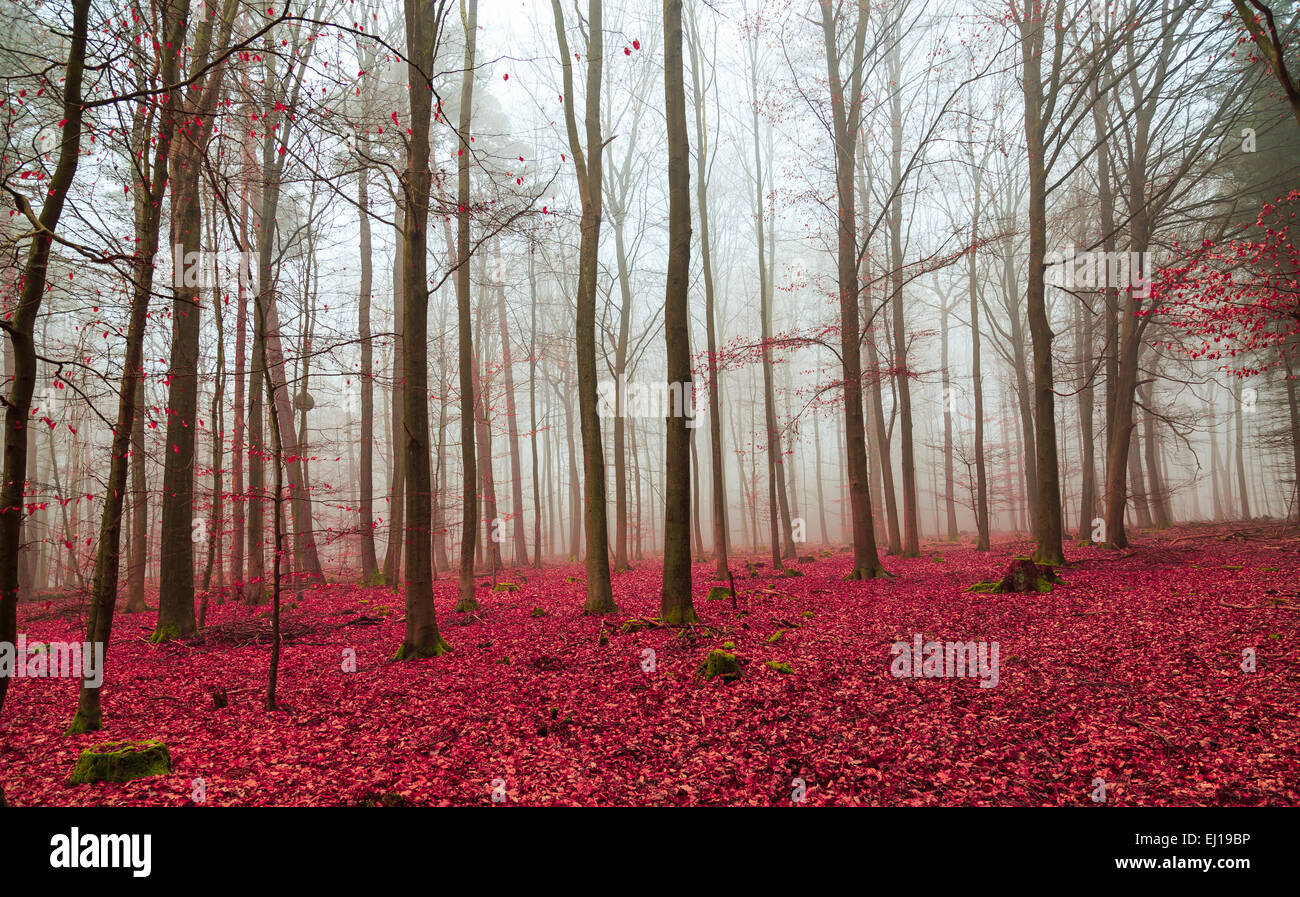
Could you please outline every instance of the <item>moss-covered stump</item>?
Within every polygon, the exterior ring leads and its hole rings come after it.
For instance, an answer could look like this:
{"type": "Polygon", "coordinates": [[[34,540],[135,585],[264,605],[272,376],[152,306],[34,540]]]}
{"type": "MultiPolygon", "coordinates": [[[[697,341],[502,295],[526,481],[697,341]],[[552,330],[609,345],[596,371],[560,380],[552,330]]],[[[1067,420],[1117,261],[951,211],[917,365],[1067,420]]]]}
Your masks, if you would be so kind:
{"type": "Polygon", "coordinates": [[[495,592],[515,592],[519,591],[519,585],[513,582],[502,581],[495,584],[491,589],[495,592]]]}
{"type": "Polygon", "coordinates": [[[770,660],[765,662],[765,666],[769,669],[777,673],[785,675],[789,675],[793,673],[792,668],[789,663],[780,661],[772,661],[770,660]]]}
{"type": "Polygon", "coordinates": [[[1051,566],[1039,564],[1028,557],[1017,557],[1012,559],[1000,580],[976,583],[966,591],[1007,594],[1012,593],[1050,592],[1054,585],[1066,584],[1051,566]]]}
{"type": "Polygon", "coordinates": [[[713,649],[708,654],[697,670],[697,678],[706,679],[720,678],[724,682],[733,682],[743,674],[740,662],[734,654],[718,649],[713,649]]]}
{"type": "Polygon", "coordinates": [[[711,601],[724,600],[732,597],[732,592],[729,587],[721,586],[715,586],[710,588],[706,600],[711,601]]]}
{"type": "Polygon", "coordinates": [[[156,739],[104,743],[82,751],[77,764],[69,779],[69,784],[84,784],[99,781],[118,782],[171,773],[172,767],[169,751],[166,745],[156,739]]]}

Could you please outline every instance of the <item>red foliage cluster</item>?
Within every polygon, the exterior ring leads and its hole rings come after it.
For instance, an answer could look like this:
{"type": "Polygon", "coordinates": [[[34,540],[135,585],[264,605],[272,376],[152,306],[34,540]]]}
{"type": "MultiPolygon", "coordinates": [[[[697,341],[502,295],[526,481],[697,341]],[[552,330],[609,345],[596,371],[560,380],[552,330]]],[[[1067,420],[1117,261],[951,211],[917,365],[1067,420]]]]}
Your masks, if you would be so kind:
{"type": "Polygon", "coordinates": [[[1283,363],[1284,356],[1295,351],[1295,336],[1300,330],[1300,255],[1290,231],[1300,190],[1293,190],[1275,203],[1265,204],[1243,236],[1220,244],[1207,239],[1194,248],[1175,247],[1178,259],[1158,271],[1154,287],[1156,299],[1151,312],[1164,318],[1184,338],[1166,343],[1167,347],[1192,357],[1219,360],[1249,356],[1250,363],[1234,362],[1224,366],[1242,377],[1251,376],[1283,363]]]}
{"type": "MultiPolygon", "coordinates": [[[[456,804],[511,804],[789,804],[802,778],[806,804],[1091,804],[1100,777],[1112,804],[1300,804],[1300,692],[1296,584],[1300,566],[1292,541],[1225,542],[1221,532],[1199,527],[1153,538],[1134,554],[1079,548],[1065,584],[1046,594],[998,595],[965,591],[976,580],[995,578],[1021,543],[978,554],[968,546],[929,544],[922,559],[888,561],[897,579],[845,584],[850,557],[843,552],[800,564],[803,577],[749,576],[736,560],[738,600],[707,600],[709,565],[696,566],[700,628],[620,630],[622,621],[655,614],[661,571],[649,563],[614,580],[623,615],[609,620],[582,616],[581,567],[551,568],[508,592],[481,591],[481,615],[453,615],[454,581],[437,582],[440,620],[454,653],[428,661],[391,661],[402,634],[402,600],[388,589],[335,586],[308,593],[284,612],[289,631],[280,671],[282,712],[263,711],[267,645],[147,644],[152,614],[123,616],[109,653],[103,733],[64,736],[76,697],[75,680],[21,680],[0,723],[0,771],[13,804],[192,804],[199,779],[213,805],[456,804]],[[891,643],[924,639],[998,641],[1001,669],[996,688],[972,680],[891,676],[891,643]],[[80,750],[106,739],[158,737],[170,746],[174,774],[121,784],[66,785],[80,750]],[[703,656],[729,642],[747,665],[733,684],[695,678],[703,656]],[[1256,651],[1256,671],[1242,671],[1242,652],[1256,651]],[[346,649],[356,651],[356,672],[341,668],[346,649]],[[210,696],[224,688],[230,703],[218,710],[210,696]],[[767,660],[789,664],[788,675],[767,667],[767,660]]],[[[81,639],[74,607],[31,602],[21,609],[27,639],[81,639]]],[[[248,625],[265,612],[230,604],[210,609],[211,623],[248,625]]]]}

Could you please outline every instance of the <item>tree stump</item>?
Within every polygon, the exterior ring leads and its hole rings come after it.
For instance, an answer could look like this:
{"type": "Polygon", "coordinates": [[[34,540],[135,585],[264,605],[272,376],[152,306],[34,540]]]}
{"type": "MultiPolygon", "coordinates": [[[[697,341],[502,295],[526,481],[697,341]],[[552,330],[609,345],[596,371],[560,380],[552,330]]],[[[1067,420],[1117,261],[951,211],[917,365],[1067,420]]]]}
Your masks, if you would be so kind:
{"type": "Polygon", "coordinates": [[[713,649],[708,654],[697,670],[697,677],[703,679],[720,678],[723,682],[728,683],[740,678],[742,674],[742,669],[740,661],[735,655],[719,649],[713,649]]]}
{"type": "Polygon", "coordinates": [[[1050,592],[1054,585],[1067,583],[1057,575],[1053,567],[1036,563],[1030,557],[1017,557],[1012,559],[1000,580],[976,583],[968,591],[1006,594],[1011,593],[1041,593],[1050,592]]]}
{"type": "Polygon", "coordinates": [[[171,759],[167,746],[159,741],[149,739],[138,741],[126,741],[105,743],[83,751],[69,780],[69,784],[83,784],[98,781],[121,782],[139,778],[168,774],[172,771],[171,759]]]}

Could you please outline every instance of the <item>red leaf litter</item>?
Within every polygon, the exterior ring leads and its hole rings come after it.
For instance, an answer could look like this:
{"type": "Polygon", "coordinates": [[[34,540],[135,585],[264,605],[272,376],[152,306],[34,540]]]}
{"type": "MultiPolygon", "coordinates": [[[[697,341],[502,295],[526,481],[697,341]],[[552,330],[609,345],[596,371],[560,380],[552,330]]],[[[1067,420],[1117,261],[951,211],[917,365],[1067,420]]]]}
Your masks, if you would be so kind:
{"type": "MultiPolygon", "coordinates": [[[[614,578],[619,616],[584,617],[582,570],[578,565],[503,573],[519,591],[480,590],[480,614],[454,615],[455,581],[443,575],[436,584],[440,625],[454,652],[432,660],[394,662],[403,631],[403,598],[390,590],[338,585],[286,597],[280,712],[263,710],[269,647],[252,641],[264,609],[212,604],[208,623],[248,633],[245,644],[147,643],[154,614],[119,615],[108,660],[102,733],[64,736],[76,702],[77,680],[17,679],[0,726],[0,767],[8,799],[15,805],[185,805],[201,797],[211,805],[791,804],[801,779],[806,805],[1093,805],[1096,779],[1107,782],[1106,803],[1121,805],[1293,805],[1300,801],[1300,677],[1297,673],[1297,540],[1241,536],[1223,528],[1195,527],[1148,536],[1129,553],[1074,547],[1063,585],[1046,594],[990,594],[965,591],[975,581],[992,579],[1028,543],[1003,543],[987,554],[959,545],[928,543],[921,558],[885,560],[895,579],[843,583],[850,556],[841,550],[800,563],[802,577],[786,577],[733,558],[738,600],[705,601],[713,568],[703,562],[694,568],[699,628],[620,631],[620,624],[657,613],[661,569],[649,562],[614,578]],[[981,688],[974,678],[894,678],[890,645],[923,639],[999,642],[1000,668],[997,687],[981,688]],[[120,784],[66,785],[80,750],[103,740],[160,738],[171,748],[174,774],[120,784]],[[708,651],[729,642],[747,665],[735,683],[697,680],[695,671],[708,651]],[[343,672],[345,649],[356,650],[356,672],[343,672]],[[229,705],[215,710],[211,691],[225,688],[229,705]],[[1241,669],[1247,648],[1256,652],[1255,672],[1241,669]],[[765,661],[789,663],[789,675],[769,669],[765,661]]],[[[80,608],[67,600],[23,604],[19,628],[31,640],[81,640],[80,608]]]]}

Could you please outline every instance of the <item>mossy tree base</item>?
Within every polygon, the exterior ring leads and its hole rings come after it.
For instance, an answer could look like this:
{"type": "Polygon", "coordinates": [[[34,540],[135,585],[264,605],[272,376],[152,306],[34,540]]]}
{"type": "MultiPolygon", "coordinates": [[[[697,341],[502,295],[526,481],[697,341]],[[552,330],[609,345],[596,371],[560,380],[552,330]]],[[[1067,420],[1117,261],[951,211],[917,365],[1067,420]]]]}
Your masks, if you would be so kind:
{"type": "Polygon", "coordinates": [[[84,784],[99,781],[122,782],[145,777],[169,774],[173,770],[168,747],[160,741],[150,740],[113,742],[102,744],[83,751],[74,770],[69,779],[69,784],[84,784]]]}
{"type": "Polygon", "coordinates": [[[403,642],[393,659],[398,661],[433,658],[448,653],[452,650],[449,644],[439,637],[432,645],[418,646],[403,642]]]}
{"type": "Polygon", "coordinates": [[[662,608],[659,619],[662,624],[671,626],[680,625],[694,625],[700,621],[692,605],[686,605],[662,608]]]}
{"type": "Polygon", "coordinates": [[[893,574],[889,573],[882,565],[877,565],[873,567],[856,567],[848,574],[843,579],[843,581],[861,581],[873,579],[888,579],[893,578],[893,574]]]}
{"type": "Polygon", "coordinates": [[[176,624],[160,624],[151,634],[149,640],[150,644],[158,644],[168,641],[177,640],[181,638],[185,635],[193,635],[192,631],[188,633],[183,632],[181,627],[176,624]]]}
{"type": "Polygon", "coordinates": [[[480,606],[476,599],[471,598],[461,598],[453,608],[453,612],[458,613],[470,613],[480,611],[480,606]]]}
{"type": "Polygon", "coordinates": [[[715,586],[711,587],[706,598],[707,601],[714,601],[727,599],[733,597],[732,591],[729,587],[723,586],[715,586]]]}
{"type": "Polygon", "coordinates": [[[102,726],[102,714],[97,707],[93,713],[89,712],[79,707],[64,735],[83,734],[100,730],[102,726]]]}
{"type": "Polygon", "coordinates": [[[588,599],[584,605],[583,613],[586,615],[600,615],[615,614],[619,612],[619,608],[611,596],[606,598],[588,599]]]}

